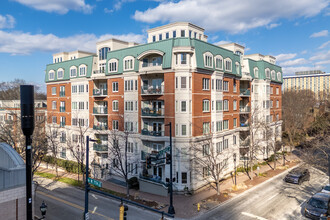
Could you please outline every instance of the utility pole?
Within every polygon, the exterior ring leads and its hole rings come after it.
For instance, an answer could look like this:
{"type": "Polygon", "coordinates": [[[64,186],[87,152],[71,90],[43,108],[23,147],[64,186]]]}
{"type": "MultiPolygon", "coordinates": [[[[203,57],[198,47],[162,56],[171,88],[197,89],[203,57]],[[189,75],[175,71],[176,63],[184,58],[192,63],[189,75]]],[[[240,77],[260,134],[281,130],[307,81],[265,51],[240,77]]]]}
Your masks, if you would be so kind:
{"type": "Polygon", "coordinates": [[[169,126],[170,138],[170,158],[171,156],[170,165],[170,183],[169,187],[170,191],[170,205],[168,211],[169,214],[175,214],[175,210],[173,204],[173,176],[172,174],[173,166],[172,145],[172,129],[171,122],[165,126],[169,126]]]}
{"type": "Polygon", "coordinates": [[[31,136],[34,130],[34,86],[30,85],[20,85],[20,89],[21,121],[21,126],[23,133],[26,137],[26,212],[27,220],[33,220],[32,205],[32,151],[31,142],[32,144],[31,136]]]}

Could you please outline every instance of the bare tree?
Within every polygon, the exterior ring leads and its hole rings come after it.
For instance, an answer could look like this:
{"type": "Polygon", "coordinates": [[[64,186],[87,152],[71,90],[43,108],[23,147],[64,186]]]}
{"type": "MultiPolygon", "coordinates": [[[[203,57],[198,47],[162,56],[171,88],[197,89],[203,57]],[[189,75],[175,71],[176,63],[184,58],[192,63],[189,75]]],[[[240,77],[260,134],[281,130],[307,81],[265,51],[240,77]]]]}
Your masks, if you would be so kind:
{"type": "Polygon", "coordinates": [[[71,154],[71,155],[77,163],[78,165],[78,173],[77,171],[78,178],[78,182],[80,178],[79,173],[79,168],[83,175],[83,181],[85,181],[84,174],[85,176],[84,168],[85,156],[86,152],[86,148],[85,135],[87,134],[88,128],[89,130],[88,125],[84,124],[81,123],[83,122],[79,120],[77,121],[78,125],[76,129],[72,129],[66,133],[66,139],[65,141],[69,150],[71,154]]]}
{"type": "Polygon", "coordinates": [[[191,169],[196,177],[197,178],[205,182],[215,189],[218,195],[220,195],[220,187],[221,181],[225,176],[226,168],[227,170],[229,164],[228,160],[233,158],[233,153],[231,148],[229,148],[229,139],[222,139],[216,142],[217,137],[217,133],[209,133],[197,138],[191,143],[186,152],[182,152],[187,156],[190,163],[191,169]]]}
{"type": "Polygon", "coordinates": [[[291,148],[295,146],[298,135],[300,135],[299,141],[304,138],[307,133],[307,129],[311,124],[313,120],[313,108],[316,103],[315,94],[309,90],[304,90],[302,91],[292,91],[286,92],[283,98],[283,105],[282,103],[283,114],[284,130],[288,137],[288,143],[291,148]]]}
{"type": "Polygon", "coordinates": [[[60,150],[60,131],[59,126],[55,123],[51,123],[52,116],[50,114],[49,116],[48,123],[46,127],[46,134],[48,150],[52,156],[54,160],[56,173],[56,177],[58,177],[58,164],[57,162],[60,150]]]}

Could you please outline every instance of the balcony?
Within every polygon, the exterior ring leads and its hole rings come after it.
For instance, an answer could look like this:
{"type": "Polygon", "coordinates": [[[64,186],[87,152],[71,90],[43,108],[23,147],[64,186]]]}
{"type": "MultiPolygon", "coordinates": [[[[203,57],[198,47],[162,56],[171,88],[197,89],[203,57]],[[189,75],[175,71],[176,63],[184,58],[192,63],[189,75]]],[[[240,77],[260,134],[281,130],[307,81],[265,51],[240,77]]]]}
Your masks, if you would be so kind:
{"type": "Polygon", "coordinates": [[[60,95],[59,93],[60,97],[65,97],[65,91],[60,91],[60,95]]]}
{"type": "Polygon", "coordinates": [[[142,129],[141,133],[142,135],[153,136],[164,136],[164,131],[150,131],[146,129],[142,129]]]}
{"type": "Polygon", "coordinates": [[[106,144],[100,144],[94,143],[93,145],[93,149],[94,151],[103,152],[107,152],[108,150],[108,145],[106,144]]]}
{"type": "Polygon", "coordinates": [[[60,112],[65,112],[65,107],[60,107],[60,112]]]}
{"type": "Polygon", "coordinates": [[[240,113],[250,113],[250,106],[240,106],[240,113]]]}
{"type": "Polygon", "coordinates": [[[100,106],[102,107],[94,107],[93,110],[93,114],[104,115],[105,115],[109,112],[108,111],[107,107],[106,107],[100,106]]]}
{"type": "Polygon", "coordinates": [[[93,89],[93,96],[107,96],[107,89],[93,89]]]}
{"type": "Polygon", "coordinates": [[[93,74],[104,74],[105,72],[104,68],[103,70],[95,70],[94,69],[93,74]]]}
{"type": "Polygon", "coordinates": [[[164,116],[164,108],[159,109],[143,108],[142,107],[141,112],[142,116],[159,117],[164,116]]]}
{"type": "Polygon", "coordinates": [[[160,86],[145,86],[141,87],[141,94],[144,95],[163,95],[164,93],[164,86],[162,85],[160,86]]]}
{"type": "Polygon", "coordinates": [[[105,124],[103,125],[93,125],[93,129],[96,130],[107,130],[108,128],[109,127],[105,124]]]}
{"type": "Polygon", "coordinates": [[[240,96],[250,96],[250,90],[248,89],[240,89],[240,96]]]}

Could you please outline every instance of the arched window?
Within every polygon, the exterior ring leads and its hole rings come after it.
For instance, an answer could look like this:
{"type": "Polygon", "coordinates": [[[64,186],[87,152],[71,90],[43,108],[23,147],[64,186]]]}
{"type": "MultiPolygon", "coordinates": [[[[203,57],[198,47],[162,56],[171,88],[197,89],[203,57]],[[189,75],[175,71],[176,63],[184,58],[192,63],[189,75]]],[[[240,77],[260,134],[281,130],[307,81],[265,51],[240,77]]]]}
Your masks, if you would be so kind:
{"type": "Polygon", "coordinates": [[[123,63],[123,68],[124,66],[123,70],[125,71],[132,70],[134,69],[134,57],[132,56],[128,56],[124,58],[123,63]]]}
{"type": "Polygon", "coordinates": [[[226,58],[225,61],[225,71],[227,71],[231,72],[232,70],[232,60],[230,58],[226,58]]]}
{"type": "Polygon", "coordinates": [[[257,78],[259,77],[259,70],[256,66],[254,69],[254,77],[257,78]]]}
{"type": "Polygon", "coordinates": [[[107,54],[109,50],[110,52],[110,48],[108,47],[104,47],[100,49],[99,50],[99,60],[103,60],[107,59],[107,54]]]}
{"type": "Polygon", "coordinates": [[[278,72],[277,75],[277,80],[280,81],[281,81],[282,75],[281,77],[281,72],[278,72]]]}
{"type": "Polygon", "coordinates": [[[215,58],[215,68],[221,70],[223,70],[223,57],[219,55],[216,55],[215,58]]]}
{"type": "Polygon", "coordinates": [[[49,78],[48,76],[49,80],[54,80],[55,78],[55,71],[54,70],[50,70],[49,73],[49,78]]]}
{"type": "Polygon", "coordinates": [[[206,67],[213,68],[213,55],[209,52],[205,52],[203,56],[204,56],[204,66],[206,67]]]}
{"type": "Polygon", "coordinates": [[[72,78],[73,77],[77,77],[77,67],[75,66],[71,66],[70,69],[70,77],[72,78]]]}
{"type": "Polygon", "coordinates": [[[63,79],[64,75],[64,70],[61,68],[60,67],[57,71],[57,78],[59,79],[63,79]]]}
{"type": "Polygon", "coordinates": [[[110,61],[109,59],[108,66],[108,72],[110,73],[119,71],[118,70],[118,60],[116,59],[111,59],[110,61]]]}
{"type": "Polygon", "coordinates": [[[275,71],[273,69],[271,72],[271,79],[274,80],[275,80],[275,71]]]}
{"type": "Polygon", "coordinates": [[[85,64],[81,64],[79,67],[79,76],[86,76],[87,70],[87,66],[85,64]]]}
{"type": "Polygon", "coordinates": [[[268,79],[270,79],[270,69],[268,68],[266,69],[265,70],[265,77],[268,79]]]}

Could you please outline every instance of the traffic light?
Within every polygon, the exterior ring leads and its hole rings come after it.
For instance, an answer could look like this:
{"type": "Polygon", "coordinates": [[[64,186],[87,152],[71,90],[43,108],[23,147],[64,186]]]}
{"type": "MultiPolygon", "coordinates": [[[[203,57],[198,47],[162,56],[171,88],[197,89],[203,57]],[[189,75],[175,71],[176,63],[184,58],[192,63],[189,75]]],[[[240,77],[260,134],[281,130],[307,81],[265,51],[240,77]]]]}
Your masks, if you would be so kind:
{"type": "Polygon", "coordinates": [[[120,213],[119,220],[126,220],[127,218],[126,219],[128,208],[128,206],[121,204],[120,207],[120,213]]]}
{"type": "Polygon", "coordinates": [[[166,154],[166,164],[170,164],[171,160],[171,154],[167,153],[166,154]]]}
{"type": "Polygon", "coordinates": [[[151,158],[152,157],[148,156],[146,158],[147,169],[150,169],[151,167],[151,158]]]}

